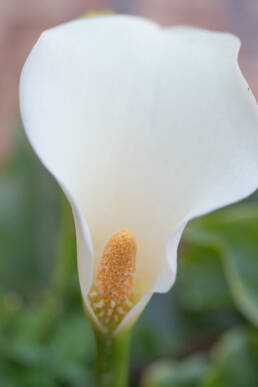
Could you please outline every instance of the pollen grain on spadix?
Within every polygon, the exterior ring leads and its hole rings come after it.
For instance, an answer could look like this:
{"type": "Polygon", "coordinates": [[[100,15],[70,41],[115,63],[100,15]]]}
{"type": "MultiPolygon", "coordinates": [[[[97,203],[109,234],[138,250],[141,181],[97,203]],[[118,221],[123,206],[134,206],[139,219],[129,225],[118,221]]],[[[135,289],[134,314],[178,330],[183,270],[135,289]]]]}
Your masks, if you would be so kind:
{"type": "Polygon", "coordinates": [[[93,310],[98,320],[107,329],[112,330],[117,326],[132,307],[134,303],[132,299],[133,291],[135,283],[136,263],[136,258],[137,246],[134,234],[129,229],[122,229],[113,235],[107,243],[99,262],[94,282],[89,295],[89,299],[93,310]]]}

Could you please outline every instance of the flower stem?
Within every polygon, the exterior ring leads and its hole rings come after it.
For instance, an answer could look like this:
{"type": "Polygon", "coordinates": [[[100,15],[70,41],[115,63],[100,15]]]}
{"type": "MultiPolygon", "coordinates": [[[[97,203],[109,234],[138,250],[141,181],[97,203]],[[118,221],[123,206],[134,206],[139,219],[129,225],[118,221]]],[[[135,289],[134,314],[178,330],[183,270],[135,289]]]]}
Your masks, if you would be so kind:
{"type": "Polygon", "coordinates": [[[128,377],[128,362],[129,354],[130,334],[130,330],[128,330],[114,336],[110,335],[106,335],[100,332],[95,331],[96,343],[96,387],[127,387],[128,377]]]}

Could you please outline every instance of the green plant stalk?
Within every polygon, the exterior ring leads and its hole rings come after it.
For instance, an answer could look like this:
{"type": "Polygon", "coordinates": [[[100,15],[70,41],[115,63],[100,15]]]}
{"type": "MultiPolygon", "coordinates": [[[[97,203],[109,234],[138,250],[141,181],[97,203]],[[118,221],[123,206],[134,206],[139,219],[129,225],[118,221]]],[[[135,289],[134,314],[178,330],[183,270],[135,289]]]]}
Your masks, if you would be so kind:
{"type": "Polygon", "coordinates": [[[129,329],[120,333],[116,335],[112,335],[104,334],[96,330],[95,329],[96,347],[96,387],[128,387],[128,364],[129,354],[130,334],[131,330],[129,329]]]}

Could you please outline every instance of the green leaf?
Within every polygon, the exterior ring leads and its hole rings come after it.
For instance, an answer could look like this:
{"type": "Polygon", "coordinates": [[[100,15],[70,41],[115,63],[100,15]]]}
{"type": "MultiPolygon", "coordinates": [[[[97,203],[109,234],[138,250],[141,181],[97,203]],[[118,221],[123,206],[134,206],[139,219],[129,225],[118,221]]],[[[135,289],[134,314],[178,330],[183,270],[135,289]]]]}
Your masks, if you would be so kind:
{"type": "Polygon", "coordinates": [[[82,312],[79,316],[73,315],[70,317],[66,317],[66,319],[56,326],[56,330],[47,349],[47,356],[45,359],[45,367],[53,373],[56,377],[72,386],[84,386],[87,381],[87,385],[92,385],[93,372],[94,346],[94,338],[92,330],[82,312]]]}
{"type": "Polygon", "coordinates": [[[41,387],[57,387],[61,385],[49,374],[48,374],[46,370],[42,369],[23,368],[15,365],[6,364],[1,358],[0,371],[0,385],[6,387],[36,387],[34,386],[41,387]]]}
{"type": "Polygon", "coordinates": [[[193,243],[198,243],[208,247],[213,247],[218,253],[221,259],[223,268],[232,296],[237,307],[254,325],[258,326],[258,283],[257,279],[258,275],[258,206],[255,202],[236,205],[216,212],[193,222],[190,227],[186,230],[185,237],[186,241],[193,243]]]}
{"type": "MultiPolygon", "coordinates": [[[[83,387],[87,381],[92,386],[93,376],[93,368],[94,344],[93,333],[82,312],[76,313],[74,310],[69,317],[65,314],[53,320],[51,318],[51,330],[42,338],[42,331],[45,332],[46,316],[42,307],[26,307],[16,315],[12,314],[12,320],[14,331],[5,324],[0,329],[0,364],[5,361],[11,372],[3,372],[3,378],[7,379],[10,383],[17,378],[20,382],[20,378],[26,380],[25,385],[33,385],[33,378],[36,377],[37,372],[41,375],[52,380],[67,384],[72,387],[83,387]],[[31,369],[31,375],[26,371],[31,369]]],[[[42,387],[46,385],[42,379],[42,387]]],[[[49,381],[49,386],[52,385],[49,381]]]]}
{"type": "Polygon", "coordinates": [[[174,361],[160,361],[150,366],[145,372],[142,380],[141,387],[195,387],[199,381],[205,370],[207,365],[207,362],[204,357],[194,356],[180,362],[174,361]]]}
{"type": "Polygon", "coordinates": [[[214,349],[211,363],[200,384],[200,387],[230,387],[228,386],[237,387],[258,387],[258,347],[255,348],[252,343],[255,336],[256,343],[258,338],[257,333],[250,330],[238,329],[240,330],[235,330],[224,335],[214,349]]]}
{"type": "Polygon", "coordinates": [[[178,277],[176,287],[177,294],[181,305],[186,309],[192,311],[201,312],[213,310],[220,308],[232,307],[233,303],[221,264],[218,252],[210,247],[200,245],[193,243],[184,245],[183,251],[179,258],[178,267],[178,277]]]}

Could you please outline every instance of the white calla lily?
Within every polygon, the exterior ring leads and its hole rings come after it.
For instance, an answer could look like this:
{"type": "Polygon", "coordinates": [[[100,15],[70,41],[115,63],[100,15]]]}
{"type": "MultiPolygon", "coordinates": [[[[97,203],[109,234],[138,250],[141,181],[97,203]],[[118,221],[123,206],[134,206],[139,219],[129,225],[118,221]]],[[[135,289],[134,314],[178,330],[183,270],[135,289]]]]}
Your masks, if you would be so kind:
{"type": "Polygon", "coordinates": [[[89,314],[99,324],[88,300],[88,294],[92,286],[96,264],[109,238],[120,229],[128,228],[134,233],[138,246],[134,295],[135,304],[116,329],[117,331],[136,318],[153,293],[168,291],[175,281],[177,248],[185,225],[192,218],[241,199],[254,191],[258,182],[258,121],[257,104],[237,65],[237,58],[240,44],[237,38],[229,34],[190,28],[162,28],[154,23],[137,17],[117,15],[78,20],[51,29],[43,33],[28,58],[22,72],[20,87],[21,112],[27,136],[41,160],[63,188],[72,206],[76,226],[79,278],[83,298],[89,314]]]}

